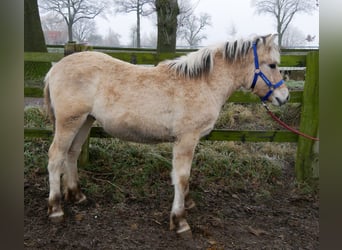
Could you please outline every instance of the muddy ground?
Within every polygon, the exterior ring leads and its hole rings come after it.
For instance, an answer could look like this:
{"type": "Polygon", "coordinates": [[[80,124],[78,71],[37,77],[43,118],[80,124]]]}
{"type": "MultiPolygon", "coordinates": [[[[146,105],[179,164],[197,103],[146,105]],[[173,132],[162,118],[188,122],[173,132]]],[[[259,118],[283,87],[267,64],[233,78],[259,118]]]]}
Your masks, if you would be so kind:
{"type": "Polygon", "coordinates": [[[258,199],[253,188],[246,190],[232,190],[218,184],[208,188],[203,187],[200,198],[195,199],[197,206],[188,212],[188,221],[192,228],[192,239],[183,239],[175,235],[174,231],[169,231],[169,215],[172,199],[172,187],[169,182],[156,196],[137,199],[129,196],[122,202],[118,202],[102,197],[94,197],[86,193],[88,200],[83,204],[64,204],[66,216],[63,222],[56,224],[49,221],[47,215],[48,180],[46,171],[38,170],[25,176],[24,249],[194,249],[319,249],[319,228],[318,215],[319,207],[318,198],[311,194],[302,194],[293,187],[293,169],[289,168],[283,179],[271,193],[258,199]]]}

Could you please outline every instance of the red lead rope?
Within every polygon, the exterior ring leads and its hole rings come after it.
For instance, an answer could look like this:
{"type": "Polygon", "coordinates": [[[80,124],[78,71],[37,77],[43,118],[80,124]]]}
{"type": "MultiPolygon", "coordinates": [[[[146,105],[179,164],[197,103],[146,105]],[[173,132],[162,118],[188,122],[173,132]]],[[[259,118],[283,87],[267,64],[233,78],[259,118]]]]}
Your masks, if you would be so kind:
{"type": "Polygon", "coordinates": [[[301,132],[291,127],[279,119],[276,115],[272,113],[268,106],[263,102],[262,103],[263,105],[267,111],[270,116],[282,126],[292,132],[308,139],[315,140],[315,141],[319,141],[319,138],[313,137],[304,133],[301,132]]]}

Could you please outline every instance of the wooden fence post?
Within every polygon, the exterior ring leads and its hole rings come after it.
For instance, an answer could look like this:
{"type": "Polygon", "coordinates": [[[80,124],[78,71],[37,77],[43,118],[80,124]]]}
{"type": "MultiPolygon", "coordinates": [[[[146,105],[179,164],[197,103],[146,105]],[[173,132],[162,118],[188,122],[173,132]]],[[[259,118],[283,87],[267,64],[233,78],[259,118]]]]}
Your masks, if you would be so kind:
{"type": "Polygon", "coordinates": [[[89,145],[90,135],[88,135],[88,136],[82,147],[81,152],[78,159],[78,166],[80,167],[84,167],[88,164],[89,160],[89,145]]]}
{"type": "MultiPolygon", "coordinates": [[[[318,136],[319,124],[319,53],[316,51],[307,53],[306,73],[306,77],[303,94],[303,99],[301,116],[300,127],[300,131],[313,136],[318,136]]],[[[318,166],[319,162],[318,152],[319,146],[319,142],[301,137],[298,138],[297,153],[295,168],[296,177],[298,181],[305,181],[311,183],[311,181],[319,176],[318,166]]]]}

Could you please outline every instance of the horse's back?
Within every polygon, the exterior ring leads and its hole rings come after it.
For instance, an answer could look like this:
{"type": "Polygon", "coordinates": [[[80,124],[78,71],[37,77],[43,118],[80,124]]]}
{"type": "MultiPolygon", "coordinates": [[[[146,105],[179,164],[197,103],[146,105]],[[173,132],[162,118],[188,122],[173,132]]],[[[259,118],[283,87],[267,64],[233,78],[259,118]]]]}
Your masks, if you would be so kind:
{"type": "Polygon", "coordinates": [[[83,52],[75,53],[65,57],[55,64],[50,70],[48,74],[49,78],[53,77],[54,78],[68,80],[81,79],[79,78],[85,79],[101,71],[105,72],[107,70],[114,67],[129,67],[130,64],[120,60],[114,58],[106,54],[100,52],[90,51],[83,52]]]}
{"type": "Polygon", "coordinates": [[[50,69],[45,79],[46,85],[49,85],[50,94],[52,98],[59,98],[67,99],[69,98],[74,99],[81,98],[81,96],[88,98],[94,97],[100,83],[103,82],[109,81],[112,77],[113,72],[118,71],[118,68],[125,68],[130,67],[130,64],[122,61],[100,52],[87,51],[72,54],[63,58],[50,69]]]}

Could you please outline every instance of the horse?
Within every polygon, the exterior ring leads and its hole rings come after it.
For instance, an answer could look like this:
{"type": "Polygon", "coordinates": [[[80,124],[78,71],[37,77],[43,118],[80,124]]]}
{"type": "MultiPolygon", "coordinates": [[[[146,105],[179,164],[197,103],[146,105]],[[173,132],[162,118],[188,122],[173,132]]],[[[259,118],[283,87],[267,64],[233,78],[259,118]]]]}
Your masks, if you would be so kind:
{"type": "Polygon", "coordinates": [[[175,59],[163,61],[153,67],[135,65],[119,60],[100,52],[88,51],[72,54],[63,58],[50,69],[45,78],[44,94],[46,107],[54,127],[54,137],[48,152],[49,193],[48,202],[48,215],[51,220],[58,221],[63,220],[62,198],[79,203],[85,201],[86,197],[81,190],[77,168],[77,161],[84,143],[95,120],[102,125],[103,129],[112,136],[123,140],[141,143],[154,143],[169,142],[173,143],[171,177],[174,188],[174,198],[170,215],[170,230],[174,230],[179,235],[191,233],[191,229],[186,219],[185,211],[196,205],[189,195],[189,178],[195,148],[201,138],[212,130],[222,107],[230,95],[240,88],[250,90],[264,101],[279,106],[285,104],[289,98],[289,93],[277,66],[280,61],[279,47],[275,42],[275,33],[265,36],[257,36],[253,38],[224,42],[214,46],[205,47],[175,59]]]}

